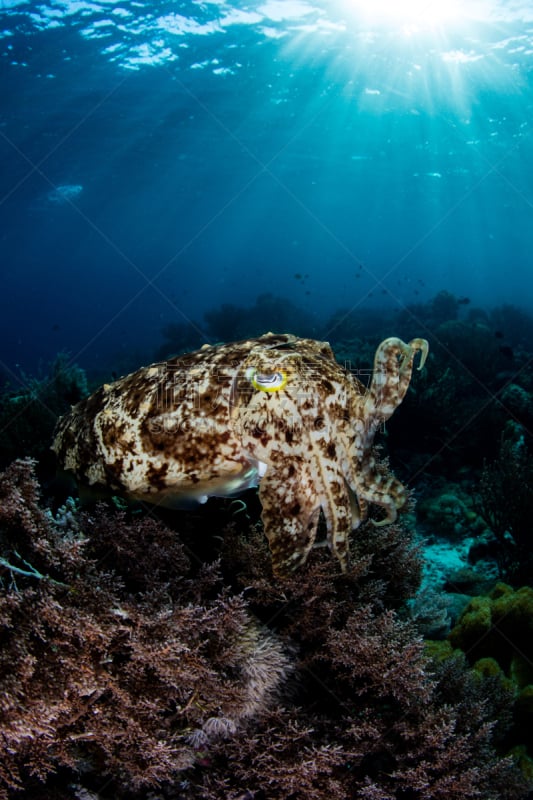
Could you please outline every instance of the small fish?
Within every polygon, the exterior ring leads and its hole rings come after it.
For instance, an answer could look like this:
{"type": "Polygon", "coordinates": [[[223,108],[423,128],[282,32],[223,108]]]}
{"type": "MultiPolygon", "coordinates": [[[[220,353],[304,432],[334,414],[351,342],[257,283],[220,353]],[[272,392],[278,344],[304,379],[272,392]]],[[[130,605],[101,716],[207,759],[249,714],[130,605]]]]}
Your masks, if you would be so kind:
{"type": "Polygon", "coordinates": [[[514,358],[514,353],[513,349],[509,346],[507,345],[503,345],[499,347],[499,351],[505,358],[509,360],[513,360],[514,358]]]}
{"type": "Polygon", "coordinates": [[[78,184],[66,184],[64,185],[59,185],[49,192],[46,197],[49,203],[55,205],[65,205],[75,200],[83,191],[83,186],[78,184]]]}

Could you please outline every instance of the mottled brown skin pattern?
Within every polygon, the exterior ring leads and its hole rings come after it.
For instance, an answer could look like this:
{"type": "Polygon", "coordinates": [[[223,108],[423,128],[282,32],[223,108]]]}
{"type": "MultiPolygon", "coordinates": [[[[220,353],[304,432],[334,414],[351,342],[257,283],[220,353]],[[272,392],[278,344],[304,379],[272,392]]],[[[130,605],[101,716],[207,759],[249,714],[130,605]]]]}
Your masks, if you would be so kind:
{"type": "Polygon", "coordinates": [[[258,338],[216,347],[206,346],[199,351],[142,369],[98,390],[60,420],[53,447],[63,467],[83,483],[106,488],[134,499],[169,504],[177,498],[204,500],[210,495],[231,495],[259,483],[263,522],[272,553],[274,571],[278,574],[288,573],[304,563],[315,541],[320,509],[325,517],[329,546],[345,571],[348,564],[348,536],[366,516],[368,502],[384,507],[386,515],[379,525],[393,521],[406,500],[406,490],[390,473],[381,473],[371,450],[378,426],[391,416],[404,397],[410,382],[415,354],[421,351],[420,369],[426,359],[428,344],[421,338],[407,344],[396,338],[385,339],[376,351],[372,380],[369,389],[336,362],[328,343],[269,333],[258,338]]]}

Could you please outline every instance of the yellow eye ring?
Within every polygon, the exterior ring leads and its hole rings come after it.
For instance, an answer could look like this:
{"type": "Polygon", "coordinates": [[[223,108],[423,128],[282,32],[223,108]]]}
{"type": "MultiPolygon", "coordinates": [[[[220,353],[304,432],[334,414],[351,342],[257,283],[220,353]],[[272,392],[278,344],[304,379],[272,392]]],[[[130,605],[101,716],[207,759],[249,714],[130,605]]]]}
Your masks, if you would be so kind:
{"type": "Polygon", "coordinates": [[[247,376],[254,388],[261,391],[270,392],[276,392],[282,390],[285,386],[287,382],[287,375],[282,371],[278,371],[270,374],[257,372],[254,368],[247,371],[247,376]]]}

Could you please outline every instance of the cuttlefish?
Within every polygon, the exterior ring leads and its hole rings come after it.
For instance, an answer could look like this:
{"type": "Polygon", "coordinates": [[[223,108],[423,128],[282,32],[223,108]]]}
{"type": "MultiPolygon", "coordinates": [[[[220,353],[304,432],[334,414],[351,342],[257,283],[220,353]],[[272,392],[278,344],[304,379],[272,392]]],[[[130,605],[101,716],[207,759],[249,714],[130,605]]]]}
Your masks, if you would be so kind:
{"type": "Polygon", "coordinates": [[[392,523],[408,497],[404,486],[378,463],[373,451],[375,433],[402,401],[410,383],[415,355],[420,352],[420,370],[428,356],[428,341],[418,338],[406,343],[398,338],[387,338],[377,348],[369,387],[365,386],[351,371],[338,364],[328,343],[284,334],[268,333],[257,338],[218,346],[205,345],[198,351],[143,368],[102,387],[75,406],[59,421],[53,447],[63,468],[73,473],[79,483],[106,489],[134,500],[171,505],[180,500],[205,502],[209,496],[232,496],[259,484],[262,519],[272,555],[274,573],[285,574],[304,564],[315,541],[321,511],[325,521],[328,545],[343,569],[347,570],[349,534],[367,517],[369,503],[385,510],[376,524],[392,523]]]}

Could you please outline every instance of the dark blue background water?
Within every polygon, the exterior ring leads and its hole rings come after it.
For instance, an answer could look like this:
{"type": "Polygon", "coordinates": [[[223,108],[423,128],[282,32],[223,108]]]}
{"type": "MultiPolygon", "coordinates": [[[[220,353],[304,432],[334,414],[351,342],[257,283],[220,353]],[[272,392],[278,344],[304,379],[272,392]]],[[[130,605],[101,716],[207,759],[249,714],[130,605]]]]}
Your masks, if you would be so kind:
{"type": "Polygon", "coordinates": [[[164,324],[192,319],[202,324],[203,312],[225,302],[249,305],[262,291],[283,295],[311,313],[318,324],[338,307],[404,306],[446,289],[485,306],[511,301],[533,311],[533,86],[533,8],[495,1],[462,3],[469,16],[433,24],[417,9],[403,19],[363,18],[351,2],[134,2],[52,2],[37,4],[5,0],[0,5],[1,86],[0,153],[1,297],[0,336],[2,368],[31,370],[64,348],[84,367],[104,367],[138,351],[139,364],[157,349],[164,324]]]}

